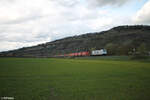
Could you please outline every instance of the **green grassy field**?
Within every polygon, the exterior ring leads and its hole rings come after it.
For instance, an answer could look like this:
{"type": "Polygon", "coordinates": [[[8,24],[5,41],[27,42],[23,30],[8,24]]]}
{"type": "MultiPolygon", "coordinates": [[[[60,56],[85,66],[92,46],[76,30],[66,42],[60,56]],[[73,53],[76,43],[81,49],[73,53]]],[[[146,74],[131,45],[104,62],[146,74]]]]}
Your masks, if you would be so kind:
{"type": "Polygon", "coordinates": [[[150,100],[150,63],[148,62],[124,60],[119,61],[103,59],[104,60],[97,59],[93,60],[89,59],[57,59],[35,58],[0,58],[0,97],[13,97],[17,100],[150,100]]]}

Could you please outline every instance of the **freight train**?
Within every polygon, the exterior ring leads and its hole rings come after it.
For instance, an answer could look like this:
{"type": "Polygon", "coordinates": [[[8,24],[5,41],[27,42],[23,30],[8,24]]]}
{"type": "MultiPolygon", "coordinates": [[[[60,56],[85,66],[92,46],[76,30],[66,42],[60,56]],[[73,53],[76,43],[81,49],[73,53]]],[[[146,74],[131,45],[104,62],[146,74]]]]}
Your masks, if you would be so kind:
{"type": "Polygon", "coordinates": [[[74,57],[87,56],[96,56],[107,55],[107,50],[105,49],[99,49],[101,50],[96,50],[88,51],[78,52],[65,54],[55,55],[55,57],[74,57]]]}

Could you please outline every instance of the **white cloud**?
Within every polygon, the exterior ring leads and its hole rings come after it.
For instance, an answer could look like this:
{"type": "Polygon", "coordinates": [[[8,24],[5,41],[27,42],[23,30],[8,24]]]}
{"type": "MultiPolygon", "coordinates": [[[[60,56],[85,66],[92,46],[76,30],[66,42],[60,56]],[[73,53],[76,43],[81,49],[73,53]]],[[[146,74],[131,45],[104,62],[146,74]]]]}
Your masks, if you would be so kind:
{"type": "Polygon", "coordinates": [[[25,42],[21,43],[23,42],[13,42],[3,41],[0,43],[1,49],[0,47],[0,51],[4,51],[16,49],[22,47],[27,47],[36,45],[42,43],[40,42],[29,42],[23,43],[25,42]]]}
{"type": "Polygon", "coordinates": [[[113,11],[109,9],[94,8],[94,9],[88,8],[90,7],[86,5],[95,6],[95,4],[98,4],[101,8],[101,6],[110,5],[117,5],[119,6],[124,4],[128,1],[132,1],[130,0],[89,0],[85,1],[77,0],[0,0],[0,13],[1,11],[0,18],[0,51],[14,49],[26,46],[37,45],[35,44],[43,43],[68,36],[78,35],[83,33],[99,31],[112,27],[116,25],[125,23],[124,19],[128,18],[128,16],[125,18],[120,15],[116,16],[116,13],[112,13],[113,11]],[[91,4],[89,3],[92,2],[91,4]],[[116,21],[117,18],[117,23],[116,21]]]}
{"type": "Polygon", "coordinates": [[[133,21],[138,24],[150,24],[150,0],[136,13],[137,14],[133,17],[133,21]]]}

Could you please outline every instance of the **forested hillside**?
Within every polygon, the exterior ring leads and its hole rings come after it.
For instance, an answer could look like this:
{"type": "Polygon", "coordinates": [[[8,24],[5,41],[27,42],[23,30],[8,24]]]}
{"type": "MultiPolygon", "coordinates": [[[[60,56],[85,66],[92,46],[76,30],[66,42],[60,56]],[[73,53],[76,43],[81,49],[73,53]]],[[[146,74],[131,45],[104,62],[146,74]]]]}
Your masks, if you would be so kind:
{"type": "Polygon", "coordinates": [[[9,51],[0,53],[0,56],[4,56],[23,57],[51,57],[58,54],[62,54],[76,52],[83,51],[87,51],[91,50],[104,48],[108,50],[108,54],[111,55],[128,55],[132,52],[137,50],[137,49],[141,47],[148,51],[150,51],[150,26],[138,25],[136,26],[121,26],[115,27],[107,31],[98,32],[94,33],[87,33],[83,35],[69,37],[61,39],[43,44],[40,44],[36,46],[23,48],[16,50],[9,51]]]}

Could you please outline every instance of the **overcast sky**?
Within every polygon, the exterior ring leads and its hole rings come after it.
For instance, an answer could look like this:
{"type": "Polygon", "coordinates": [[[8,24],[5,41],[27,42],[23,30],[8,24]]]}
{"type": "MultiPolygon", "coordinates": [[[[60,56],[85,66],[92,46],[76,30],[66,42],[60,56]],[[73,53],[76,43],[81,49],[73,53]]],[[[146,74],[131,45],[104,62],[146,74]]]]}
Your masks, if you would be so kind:
{"type": "Polygon", "coordinates": [[[65,37],[70,36],[78,35],[86,33],[99,31],[106,30],[115,26],[122,25],[126,25],[143,24],[150,25],[150,0],[0,0],[0,51],[5,51],[34,45],[51,41],[65,37]]]}

